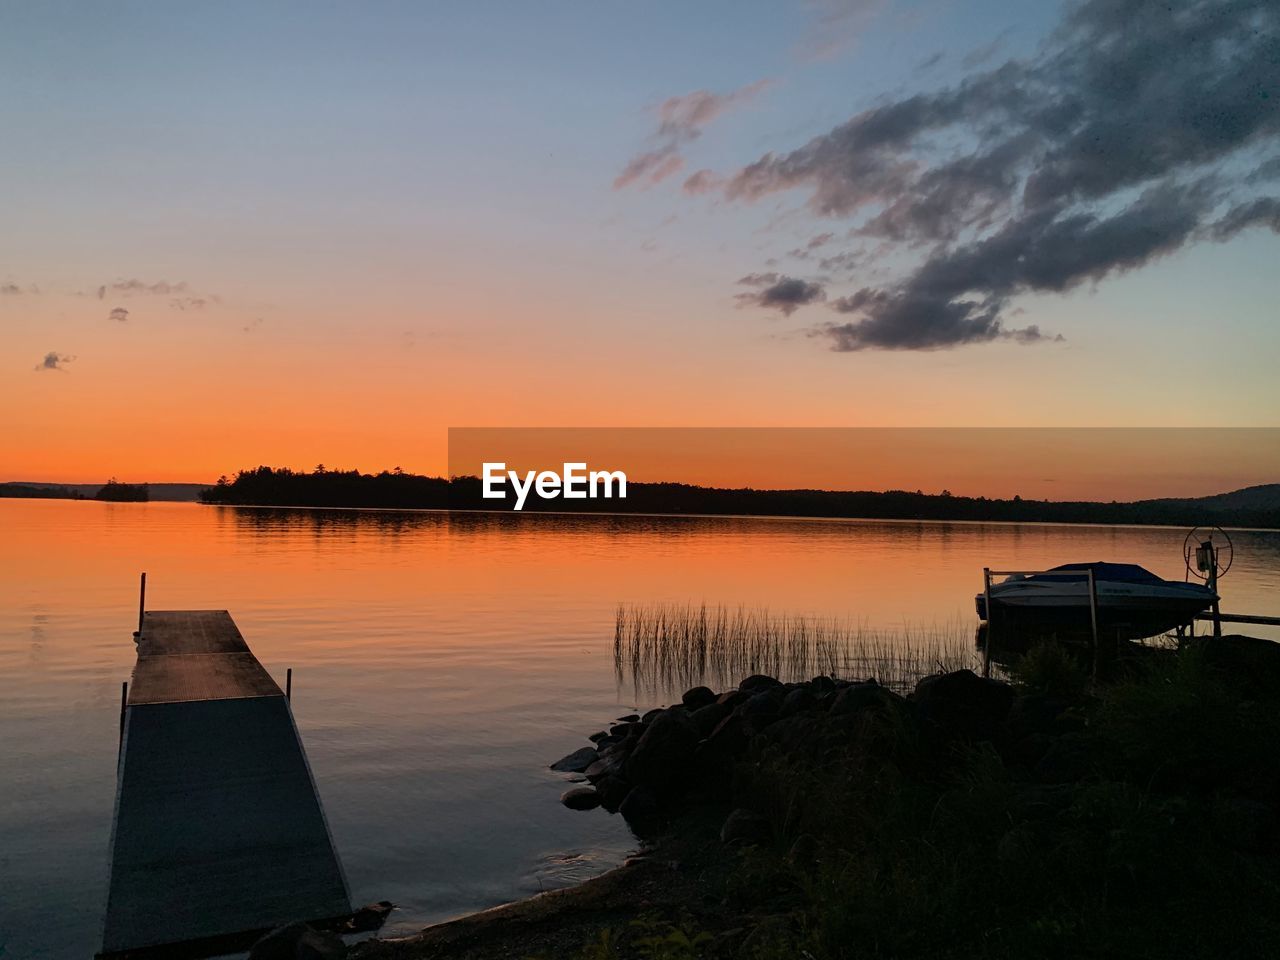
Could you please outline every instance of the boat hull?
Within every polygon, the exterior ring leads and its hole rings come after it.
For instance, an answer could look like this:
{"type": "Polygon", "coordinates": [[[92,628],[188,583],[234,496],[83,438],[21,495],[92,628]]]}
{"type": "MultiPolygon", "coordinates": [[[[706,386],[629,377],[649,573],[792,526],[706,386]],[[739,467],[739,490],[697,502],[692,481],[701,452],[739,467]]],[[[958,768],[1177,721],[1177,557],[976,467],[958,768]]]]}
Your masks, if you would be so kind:
{"type": "MultiPolygon", "coordinates": [[[[1215,599],[1211,591],[1198,585],[1172,583],[1162,588],[1139,588],[1101,583],[1097,586],[1097,614],[1099,635],[1134,640],[1160,635],[1191,623],[1197,615],[1210,607],[1215,599]]],[[[1031,580],[992,586],[991,602],[997,630],[1004,629],[1023,636],[1092,636],[1092,618],[1087,584],[1035,584],[1031,580]]],[[[991,622],[984,594],[975,597],[979,618],[991,622]]]]}

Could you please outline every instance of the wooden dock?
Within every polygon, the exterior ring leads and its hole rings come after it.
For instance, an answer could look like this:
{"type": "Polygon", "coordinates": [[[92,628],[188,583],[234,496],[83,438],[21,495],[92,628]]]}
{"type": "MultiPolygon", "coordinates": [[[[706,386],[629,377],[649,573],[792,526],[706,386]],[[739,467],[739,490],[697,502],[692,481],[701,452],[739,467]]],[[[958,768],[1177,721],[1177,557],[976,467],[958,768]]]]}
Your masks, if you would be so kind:
{"type": "Polygon", "coordinates": [[[289,922],[333,920],[351,914],[350,896],[286,696],[253,655],[227,611],[150,611],[143,614],[136,662],[123,715],[108,899],[100,957],[201,956],[244,947],[262,932],[289,922]]]}

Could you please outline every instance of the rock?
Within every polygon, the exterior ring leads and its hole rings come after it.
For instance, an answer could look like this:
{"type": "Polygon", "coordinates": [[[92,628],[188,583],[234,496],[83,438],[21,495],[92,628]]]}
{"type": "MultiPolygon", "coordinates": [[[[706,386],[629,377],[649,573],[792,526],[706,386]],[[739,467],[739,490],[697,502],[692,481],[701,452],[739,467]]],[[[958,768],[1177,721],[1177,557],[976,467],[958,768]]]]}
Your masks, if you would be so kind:
{"type": "Polygon", "coordinates": [[[609,774],[596,782],[595,788],[600,797],[601,806],[609,812],[614,813],[618,812],[623,802],[632,788],[630,784],[619,774],[609,774]]]}
{"type": "Polygon", "coordinates": [[[620,773],[622,762],[621,758],[613,755],[598,759],[583,771],[588,781],[595,783],[608,776],[620,773]]]}
{"type": "Polygon", "coordinates": [[[706,686],[697,686],[685,692],[682,697],[682,703],[691,711],[696,711],[716,702],[717,695],[706,686]]]}
{"type": "Polygon", "coordinates": [[[625,770],[627,779],[637,785],[646,785],[659,790],[671,789],[688,776],[693,758],[700,739],[697,728],[687,714],[669,709],[653,720],[645,729],[626,761],[625,770]]]}
{"type": "Polygon", "coordinates": [[[745,752],[754,732],[740,714],[734,712],[723,720],[705,740],[701,754],[713,763],[723,764],[742,756],[745,752]]]}
{"type": "Polygon", "coordinates": [[[589,747],[583,747],[550,765],[550,769],[559,772],[580,773],[585,771],[600,758],[596,749],[589,747]]]}
{"type": "Polygon", "coordinates": [[[886,705],[889,700],[889,692],[874,681],[863,683],[857,683],[845,687],[834,697],[828,711],[835,716],[855,714],[866,708],[886,705]]]}
{"type": "Polygon", "coordinates": [[[797,714],[790,717],[782,718],[770,726],[763,736],[772,744],[776,745],[786,754],[810,753],[821,746],[820,742],[823,732],[834,733],[836,729],[821,715],[797,714]]]}
{"type": "Polygon", "coordinates": [[[995,740],[1014,700],[1014,691],[1009,685],[995,680],[982,678],[967,669],[944,674],[931,675],[919,681],[911,698],[918,706],[922,715],[950,733],[973,740],[995,740]]]}
{"type": "Polygon", "coordinates": [[[646,725],[650,723],[660,715],[665,712],[663,708],[655,708],[646,712],[642,717],[640,722],[646,725]]]}
{"type": "Polygon", "coordinates": [[[641,717],[637,714],[632,713],[616,718],[618,723],[634,723],[640,721],[641,717]]]}
{"type": "Polygon", "coordinates": [[[610,728],[610,736],[614,738],[625,738],[633,736],[640,736],[643,732],[646,725],[636,720],[636,722],[631,722],[619,723],[610,728]]]}
{"type": "Polygon", "coordinates": [[[343,941],[333,935],[316,931],[305,923],[295,922],[271,931],[256,942],[249,951],[249,960],[343,960],[347,955],[347,948],[343,941]]]}
{"type": "Polygon", "coordinates": [[[737,712],[756,731],[763,729],[778,719],[780,711],[782,700],[778,693],[771,689],[752,696],[738,708],[737,712]]]}
{"type": "Polygon", "coordinates": [[[590,787],[575,787],[562,794],[560,801],[564,806],[574,810],[589,810],[593,809],[601,804],[601,798],[597,791],[590,787]]]}
{"type": "Polygon", "coordinates": [[[620,750],[629,750],[634,744],[636,738],[616,736],[609,736],[597,743],[596,747],[600,757],[604,757],[620,750]]]}
{"type": "Polygon", "coordinates": [[[753,675],[744,679],[739,686],[740,691],[752,693],[757,693],[764,690],[781,688],[784,685],[776,679],[767,675],[753,675]]]}
{"type": "Polygon", "coordinates": [[[835,682],[831,677],[823,675],[815,677],[809,682],[810,689],[816,694],[820,695],[835,690],[835,682]]]}
{"type": "Polygon", "coordinates": [[[756,845],[770,841],[772,837],[772,830],[768,820],[763,816],[743,808],[737,808],[728,815],[720,831],[721,841],[726,844],[756,845]]]}
{"type": "Polygon", "coordinates": [[[723,693],[718,697],[716,702],[731,709],[735,708],[747,699],[751,694],[741,690],[734,690],[723,693]]]}
{"type": "Polygon", "coordinates": [[[806,712],[814,707],[817,702],[816,696],[808,687],[798,686],[787,694],[783,700],[779,714],[782,719],[806,712]]]}
{"type": "Polygon", "coordinates": [[[630,790],[621,804],[619,812],[638,835],[651,832],[661,821],[661,808],[656,793],[648,787],[641,785],[630,790]]]}
{"type": "Polygon", "coordinates": [[[588,736],[588,739],[594,743],[598,744],[602,741],[606,740],[609,736],[609,735],[606,731],[599,731],[588,736]]]}
{"type": "Polygon", "coordinates": [[[726,705],[715,701],[691,713],[690,718],[697,729],[700,736],[705,738],[733,711],[726,705]]]}
{"type": "Polygon", "coordinates": [[[385,922],[389,914],[395,905],[391,902],[386,900],[366,905],[355,911],[348,925],[349,929],[353,932],[365,932],[379,929],[385,922]]]}

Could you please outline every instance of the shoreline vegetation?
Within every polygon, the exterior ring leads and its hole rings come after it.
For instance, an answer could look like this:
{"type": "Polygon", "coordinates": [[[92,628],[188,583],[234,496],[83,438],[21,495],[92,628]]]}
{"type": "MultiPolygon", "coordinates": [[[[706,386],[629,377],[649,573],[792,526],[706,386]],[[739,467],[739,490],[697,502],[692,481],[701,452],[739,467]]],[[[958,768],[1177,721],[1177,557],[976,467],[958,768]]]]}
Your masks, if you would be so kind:
{"type": "Polygon", "coordinates": [[[562,803],[591,817],[618,810],[646,845],[629,863],[589,882],[427,928],[415,937],[357,943],[349,953],[360,960],[695,960],[853,960],[857,958],[1204,958],[1270,956],[1280,953],[1280,658],[1280,645],[1245,637],[1200,637],[1175,648],[1134,648],[1106,681],[1092,680],[1064,646],[1039,645],[1009,666],[1008,680],[986,680],[965,669],[924,674],[905,696],[874,680],[819,677],[791,683],[756,674],[725,690],[693,687],[674,705],[620,718],[552,767],[570,778],[562,803]]]}
{"type": "Polygon", "coordinates": [[[93,500],[113,502],[146,502],[150,500],[150,485],[146,483],[136,484],[125,483],[112,478],[106,483],[87,493],[84,485],[69,486],[65,485],[11,482],[0,484],[0,498],[25,499],[54,499],[93,500]]]}
{"type": "MultiPolygon", "coordinates": [[[[904,491],[769,490],[710,488],[678,483],[628,482],[626,499],[528,500],[522,512],[724,515],[788,517],[1160,525],[1193,527],[1210,523],[1224,526],[1280,529],[1280,484],[1267,484],[1207,497],[1116,502],[997,499],[904,491]]],[[[369,475],[355,470],[330,470],[320,466],[310,472],[262,466],[225,477],[199,495],[201,503],[234,506],[484,510],[510,510],[515,500],[509,491],[505,499],[483,499],[479,477],[430,477],[392,470],[369,475]]]]}

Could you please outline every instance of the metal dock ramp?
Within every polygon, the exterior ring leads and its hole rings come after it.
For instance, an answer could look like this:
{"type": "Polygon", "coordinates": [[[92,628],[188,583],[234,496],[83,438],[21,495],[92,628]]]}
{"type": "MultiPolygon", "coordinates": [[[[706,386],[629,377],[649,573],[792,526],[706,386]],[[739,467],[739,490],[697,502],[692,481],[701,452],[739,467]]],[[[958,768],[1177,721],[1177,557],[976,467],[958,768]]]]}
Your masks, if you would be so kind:
{"type": "Polygon", "coordinates": [[[146,611],[137,640],[137,660],[124,709],[112,840],[109,892],[100,957],[199,956],[245,947],[261,932],[295,920],[329,920],[351,915],[350,896],[286,696],[253,655],[227,611],[216,611],[146,611]]]}

